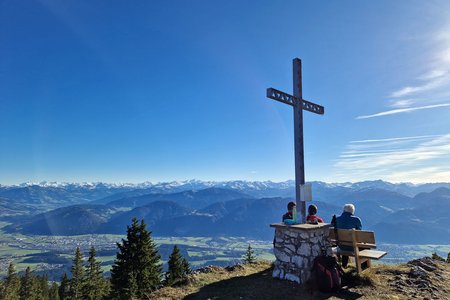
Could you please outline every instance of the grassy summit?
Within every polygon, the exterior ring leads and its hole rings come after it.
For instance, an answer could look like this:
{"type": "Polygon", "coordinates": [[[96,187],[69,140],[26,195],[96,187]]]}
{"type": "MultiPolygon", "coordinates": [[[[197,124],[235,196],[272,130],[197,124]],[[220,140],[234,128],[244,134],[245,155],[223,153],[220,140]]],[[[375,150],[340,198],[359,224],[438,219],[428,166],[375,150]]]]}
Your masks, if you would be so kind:
{"type": "Polygon", "coordinates": [[[449,299],[450,291],[450,264],[426,258],[411,261],[406,264],[394,265],[376,265],[359,276],[350,268],[346,270],[344,281],[345,286],[338,293],[330,294],[324,294],[315,290],[312,283],[302,286],[286,281],[271,278],[272,268],[270,262],[259,262],[247,265],[238,265],[231,267],[223,268],[211,266],[201,269],[190,277],[186,284],[175,287],[164,287],[153,294],[153,299],[300,299],[405,299],[449,299]]]}

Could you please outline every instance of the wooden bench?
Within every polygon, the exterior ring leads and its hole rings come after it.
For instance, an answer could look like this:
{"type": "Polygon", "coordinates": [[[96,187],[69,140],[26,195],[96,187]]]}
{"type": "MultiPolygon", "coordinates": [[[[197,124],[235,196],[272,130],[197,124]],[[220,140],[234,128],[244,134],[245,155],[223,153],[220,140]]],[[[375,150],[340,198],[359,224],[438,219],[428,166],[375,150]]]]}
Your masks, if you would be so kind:
{"type": "Polygon", "coordinates": [[[329,238],[333,246],[341,245],[339,246],[349,246],[353,248],[353,251],[345,251],[339,250],[338,254],[342,255],[351,256],[355,258],[355,262],[358,274],[363,271],[361,264],[366,263],[368,269],[371,265],[371,259],[379,260],[387,254],[387,252],[374,250],[376,247],[374,232],[372,231],[367,231],[351,229],[340,229],[334,230],[334,228],[330,228],[329,233],[329,238]],[[337,240],[335,234],[336,230],[338,239],[337,240]]]}

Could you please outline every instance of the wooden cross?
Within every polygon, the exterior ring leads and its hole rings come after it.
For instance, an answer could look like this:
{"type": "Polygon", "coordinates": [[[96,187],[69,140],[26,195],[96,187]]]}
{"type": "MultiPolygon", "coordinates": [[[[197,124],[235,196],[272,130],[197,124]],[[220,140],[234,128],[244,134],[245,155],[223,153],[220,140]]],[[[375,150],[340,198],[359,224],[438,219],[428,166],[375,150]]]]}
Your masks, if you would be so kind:
{"type": "Polygon", "coordinates": [[[295,179],[296,195],[297,211],[300,207],[302,219],[302,223],[306,223],[306,206],[305,199],[302,199],[301,189],[305,184],[304,159],[303,125],[303,110],[305,110],[322,115],[324,114],[324,107],[306,100],[302,98],[302,82],[301,61],[298,57],[293,60],[293,96],[291,95],[272,88],[267,88],[267,97],[274,100],[293,106],[294,116],[294,128],[295,162],[295,179]]]}

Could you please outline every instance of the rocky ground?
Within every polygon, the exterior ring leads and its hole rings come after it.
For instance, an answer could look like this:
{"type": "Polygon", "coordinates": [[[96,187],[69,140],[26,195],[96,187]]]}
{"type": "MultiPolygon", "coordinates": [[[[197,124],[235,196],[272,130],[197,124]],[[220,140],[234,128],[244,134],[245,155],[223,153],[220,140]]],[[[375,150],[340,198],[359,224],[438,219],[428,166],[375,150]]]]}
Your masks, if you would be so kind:
{"type": "Polygon", "coordinates": [[[355,286],[353,291],[363,293],[367,299],[371,299],[368,297],[372,291],[378,295],[383,296],[378,298],[374,297],[373,299],[450,299],[450,263],[446,263],[428,258],[423,258],[411,261],[404,265],[392,266],[382,266],[373,268],[373,270],[368,271],[373,282],[372,286],[355,286]]]}
{"type": "Polygon", "coordinates": [[[260,262],[248,265],[240,265],[224,268],[212,266],[199,270],[192,275],[187,282],[176,287],[166,287],[154,293],[152,299],[289,299],[400,299],[450,299],[450,264],[428,258],[423,258],[399,265],[374,265],[359,276],[352,267],[345,270],[343,287],[338,293],[326,294],[316,291],[312,282],[302,287],[294,283],[271,278],[272,268],[270,262],[260,262]]]}

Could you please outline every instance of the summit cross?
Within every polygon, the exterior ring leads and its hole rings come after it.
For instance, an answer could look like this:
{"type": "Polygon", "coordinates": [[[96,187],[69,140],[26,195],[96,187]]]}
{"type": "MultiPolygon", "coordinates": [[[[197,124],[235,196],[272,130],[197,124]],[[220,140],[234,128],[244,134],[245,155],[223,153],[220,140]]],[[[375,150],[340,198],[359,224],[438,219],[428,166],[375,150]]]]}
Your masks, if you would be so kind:
{"type": "Polygon", "coordinates": [[[267,97],[274,100],[293,106],[294,118],[294,140],[295,162],[295,179],[296,199],[297,209],[300,208],[302,219],[302,223],[306,223],[306,206],[305,199],[302,199],[303,196],[301,190],[305,183],[304,156],[303,125],[303,110],[305,110],[322,115],[324,114],[324,107],[306,100],[302,98],[302,78],[301,61],[298,57],[293,60],[293,95],[288,94],[273,88],[267,88],[267,97]]]}

